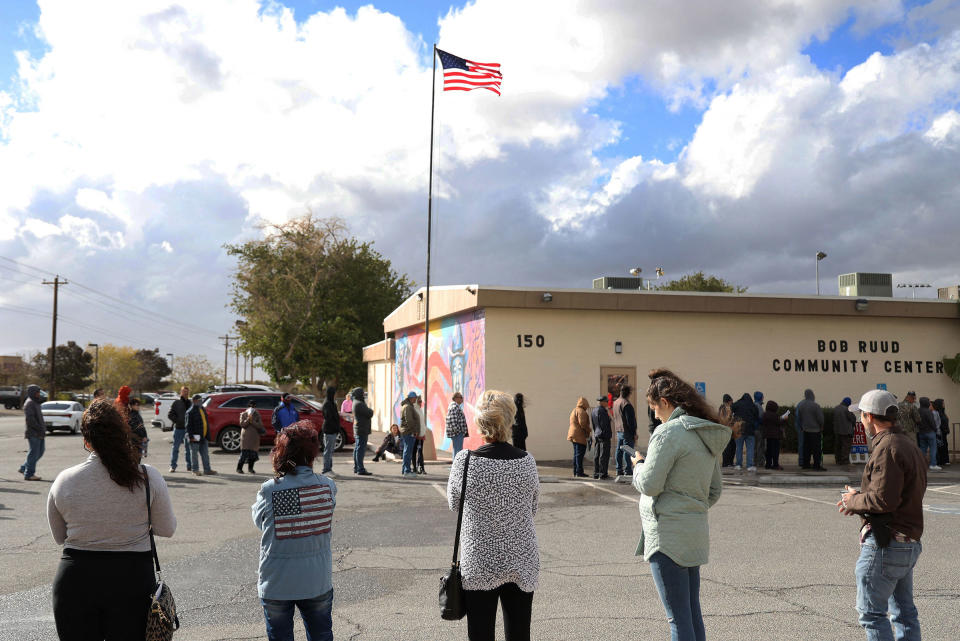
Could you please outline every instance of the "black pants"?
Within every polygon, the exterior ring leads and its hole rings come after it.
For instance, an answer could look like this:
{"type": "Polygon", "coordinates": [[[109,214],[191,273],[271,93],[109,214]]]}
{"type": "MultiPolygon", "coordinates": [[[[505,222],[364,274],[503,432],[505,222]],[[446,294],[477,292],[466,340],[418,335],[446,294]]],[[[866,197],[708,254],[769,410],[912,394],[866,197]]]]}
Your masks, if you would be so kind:
{"type": "Polygon", "coordinates": [[[533,593],[523,591],[514,583],[508,583],[491,590],[483,591],[465,590],[466,613],[468,625],[468,640],[473,641],[494,641],[498,600],[502,606],[505,641],[529,641],[532,611],[533,593]]]}
{"type": "Polygon", "coordinates": [[[242,450],[237,465],[237,471],[241,470],[242,466],[247,462],[249,471],[253,471],[253,466],[256,461],[259,460],[259,455],[257,451],[253,450],[242,450]]]}
{"type": "Polygon", "coordinates": [[[821,437],[821,433],[804,433],[804,448],[803,467],[810,467],[810,460],[812,456],[813,461],[812,468],[818,468],[822,467],[821,437]]]}
{"type": "Polygon", "coordinates": [[[412,466],[416,472],[416,470],[425,470],[423,448],[425,440],[418,438],[416,441],[415,448],[412,454],[412,466]]]}
{"type": "Polygon", "coordinates": [[[734,462],[736,447],[736,442],[732,437],[722,453],[722,466],[727,467],[732,466],[734,462]]]}
{"type": "Polygon", "coordinates": [[[610,455],[610,439],[605,439],[597,438],[595,441],[594,476],[607,476],[608,472],[610,455]]]}
{"type": "Polygon", "coordinates": [[[779,467],[780,439],[772,438],[766,438],[765,463],[765,468],[768,469],[779,467]]]}
{"type": "Polygon", "coordinates": [[[834,447],[835,451],[835,462],[839,465],[846,465],[850,463],[850,458],[849,458],[852,439],[852,435],[835,435],[834,447]]]}
{"type": "Polygon", "coordinates": [[[942,435],[937,435],[937,463],[935,464],[942,466],[949,463],[949,449],[946,436],[942,435]]]}
{"type": "Polygon", "coordinates": [[[96,552],[80,551],[67,548],[63,553],[52,587],[53,607],[57,632],[61,641],[136,641],[144,640],[149,599],[155,585],[152,557],[150,552],[96,552]]]}

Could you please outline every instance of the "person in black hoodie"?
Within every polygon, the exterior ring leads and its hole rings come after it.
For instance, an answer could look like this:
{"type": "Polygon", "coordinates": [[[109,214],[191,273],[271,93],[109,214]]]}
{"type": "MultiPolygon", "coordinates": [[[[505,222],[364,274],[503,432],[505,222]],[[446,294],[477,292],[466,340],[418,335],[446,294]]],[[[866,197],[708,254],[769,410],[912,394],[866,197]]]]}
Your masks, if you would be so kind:
{"type": "Polygon", "coordinates": [[[747,470],[754,473],[756,469],[754,464],[755,430],[760,421],[759,413],[749,393],[744,393],[741,398],[732,405],[733,415],[742,422],[741,433],[736,440],[735,469],[742,469],[744,447],[746,448],[747,470]]]}
{"type": "Polygon", "coordinates": [[[779,463],[780,442],[783,437],[787,420],[778,415],[779,407],[777,403],[771,400],[766,403],[764,412],[761,417],[761,430],[766,441],[765,456],[765,469],[783,470],[779,463]]]}
{"type": "Polygon", "coordinates": [[[609,479],[608,470],[612,434],[611,421],[607,406],[608,399],[605,395],[597,398],[598,404],[591,415],[591,420],[596,450],[594,461],[594,479],[609,479]]]}
{"type": "Polygon", "coordinates": [[[336,386],[332,385],[328,385],[326,392],[326,399],[322,405],[323,425],[322,429],[324,441],[323,464],[323,468],[321,473],[326,474],[332,472],[333,454],[336,448],[336,443],[337,437],[340,433],[340,419],[339,410],[335,400],[336,386]]]}
{"type": "Polygon", "coordinates": [[[937,454],[937,465],[941,466],[950,465],[948,444],[947,443],[947,436],[950,432],[949,424],[949,420],[945,412],[944,399],[939,398],[932,401],[932,407],[934,411],[939,419],[939,428],[937,454]]]}
{"type": "Polygon", "coordinates": [[[929,397],[921,397],[919,400],[920,407],[919,412],[921,420],[918,426],[918,440],[921,452],[926,455],[929,449],[929,469],[932,471],[939,471],[943,468],[937,465],[937,432],[936,419],[934,418],[929,397]]]}
{"type": "Polygon", "coordinates": [[[528,430],[525,418],[524,405],[524,398],[522,393],[516,393],[514,399],[516,407],[516,412],[512,428],[512,437],[513,445],[518,449],[526,451],[525,441],[528,435],[528,430]]]}

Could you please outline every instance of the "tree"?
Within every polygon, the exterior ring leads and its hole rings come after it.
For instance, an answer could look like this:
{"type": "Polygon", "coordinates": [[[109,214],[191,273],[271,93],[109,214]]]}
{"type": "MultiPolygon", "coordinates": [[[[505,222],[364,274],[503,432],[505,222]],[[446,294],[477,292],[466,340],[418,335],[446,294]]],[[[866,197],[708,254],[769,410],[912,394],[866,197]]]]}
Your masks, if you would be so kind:
{"type": "Polygon", "coordinates": [[[678,279],[673,280],[663,285],[657,286],[656,289],[662,291],[685,291],[712,292],[743,293],[747,291],[748,287],[742,287],[729,283],[723,279],[712,275],[705,275],[703,271],[698,271],[696,273],[685,275],[678,279]]]}
{"type": "Polygon", "coordinates": [[[170,374],[171,370],[165,357],[161,356],[158,347],[152,350],[146,349],[141,349],[136,351],[135,356],[141,365],[141,372],[134,382],[133,387],[140,392],[160,389],[162,385],[162,380],[170,374]]]}
{"type": "Polygon", "coordinates": [[[212,364],[206,357],[195,354],[177,355],[170,379],[174,384],[174,389],[178,390],[183,384],[190,388],[191,392],[202,392],[217,384],[221,381],[222,371],[212,364]]]}
{"type": "Polygon", "coordinates": [[[104,344],[99,348],[99,376],[100,386],[110,394],[116,393],[119,388],[124,385],[134,386],[142,371],[142,363],[137,357],[137,352],[133,347],[104,344]]]}
{"type": "Polygon", "coordinates": [[[368,244],[348,236],[345,222],[338,218],[320,218],[309,213],[282,224],[265,226],[265,238],[236,245],[226,245],[227,254],[237,258],[231,307],[246,321],[238,325],[244,352],[260,358],[262,365],[276,382],[303,381],[319,392],[323,381],[338,379],[345,385],[362,383],[366,378],[361,356],[362,346],[383,338],[382,320],[411,293],[412,283],[368,244]]]}
{"type": "MultiPolygon", "coordinates": [[[[67,345],[56,345],[56,363],[57,387],[62,390],[79,390],[84,388],[92,382],[93,371],[92,356],[73,341],[68,341],[67,345]]],[[[51,388],[50,367],[50,348],[45,352],[36,353],[31,362],[34,377],[47,389],[51,388]]]]}

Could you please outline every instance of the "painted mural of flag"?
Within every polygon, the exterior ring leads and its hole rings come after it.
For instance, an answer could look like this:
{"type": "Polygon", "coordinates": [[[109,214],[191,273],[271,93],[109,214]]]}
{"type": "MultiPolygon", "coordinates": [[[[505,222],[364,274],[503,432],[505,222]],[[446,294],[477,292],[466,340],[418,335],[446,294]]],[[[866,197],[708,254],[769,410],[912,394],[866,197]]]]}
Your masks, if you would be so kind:
{"type": "Polygon", "coordinates": [[[444,51],[437,49],[443,69],[444,83],[444,91],[469,91],[475,89],[486,89],[500,95],[500,85],[502,78],[499,63],[480,63],[464,59],[444,51]]]}
{"type": "Polygon", "coordinates": [[[328,485],[314,485],[272,492],[272,497],[276,535],[277,539],[297,538],[329,533],[331,524],[333,509],[332,494],[328,485]]]}

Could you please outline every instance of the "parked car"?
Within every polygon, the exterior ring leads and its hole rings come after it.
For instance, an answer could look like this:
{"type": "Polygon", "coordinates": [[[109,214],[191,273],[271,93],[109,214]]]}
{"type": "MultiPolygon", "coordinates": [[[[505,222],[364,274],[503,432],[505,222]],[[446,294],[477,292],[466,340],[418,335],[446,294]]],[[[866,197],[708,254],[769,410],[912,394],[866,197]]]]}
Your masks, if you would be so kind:
{"type": "Polygon", "coordinates": [[[151,426],[160,429],[165,432],[173,430],[172,422],[167,418],[171,405],[180,396],[177,393],[169,392],[161,395],[153,401],[154,409],[154,416],[150,421],[151,426]]]}
{"type": "Polygon", "coordinates": [[[145,406],[152,404],[160,397],[160,394],[147,392],[142,392],[140,396],[142,405],[145,406]]]}
{"type": "Polygon", "coordinates": [[[263,385],[246,383],[242,384],[236,384],[218,385],[209,387],[206,393],[208,393],[242,391],[259,391],[278,392],[275,388],[263,385]]]}
{"type": "Polygon", "coordinates": [[[49,401],[41,404],[41,409],[47,433],[51,433],[55,430],[67,430],[74,434],[79,433],[81,420],[84,409],[81,403],[74,401],[49,401]]]}
{"type": "Polygon", "coordinates": [[[19,409],[21,405],[21,393],[19,387],[9,386],[0,386],[0,403],[7,409],[19,409]]]}
{"type": "MultiPolygon", "coordinates": [[[[204,402],[209,420],[209,441],[227,452],[239,452],[241,439],[239,422],[240,414],[247,409],[250,400],[255,400],[266,432],[261,438],[261,447],[272,447],[276,434],[271,424],[272,412],[281,400],[281,392],[246,391],[215,393],[208,395],[204,402]]],[[[323,425],[323,417],[320,411],[298,396],[293,396],[292,401],[302,420],[309,420],[319,433],[323,425]]],[[[337,451],[355,442],[353,425],[341,417],[340,430],[336,443],[337,451]]],[[[321,449],[324,440],[321,438],[321,449]]]]}

